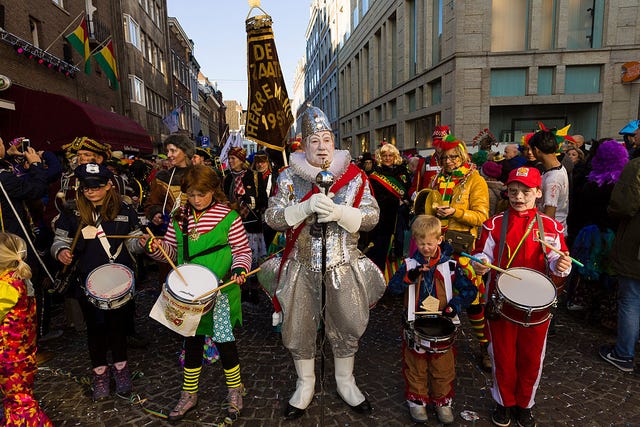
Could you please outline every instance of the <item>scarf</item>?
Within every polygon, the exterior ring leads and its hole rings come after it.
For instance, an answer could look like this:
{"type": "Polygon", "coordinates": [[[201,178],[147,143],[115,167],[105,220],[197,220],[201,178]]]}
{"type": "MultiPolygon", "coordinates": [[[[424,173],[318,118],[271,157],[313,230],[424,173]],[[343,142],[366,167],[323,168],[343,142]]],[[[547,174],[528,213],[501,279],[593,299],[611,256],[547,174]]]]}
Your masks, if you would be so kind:
{"type": "Polygon", "coordinates": [[[442,170],[437,179],[437,189],[441,196],[443,202],[446,202],[449,206],[453,195],[453,191],[457,184],[465,179],[473,169],[469,163],[464,163],[450,174],[446,174],[442,170]]]}

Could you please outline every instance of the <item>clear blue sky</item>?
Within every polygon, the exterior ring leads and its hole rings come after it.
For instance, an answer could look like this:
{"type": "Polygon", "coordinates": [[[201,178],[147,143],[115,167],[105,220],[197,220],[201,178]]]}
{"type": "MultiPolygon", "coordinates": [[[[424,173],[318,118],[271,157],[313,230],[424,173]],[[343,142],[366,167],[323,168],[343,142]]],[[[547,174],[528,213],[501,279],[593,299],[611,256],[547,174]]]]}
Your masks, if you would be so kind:
{"type": "MultiPolygon", "coordinates": [[[[218,81],[218,89],[222,91],[224,100],[238,100],[245,109],[247,105],[247,69],[245,20],[249,12],[250,8],[247,0],[167,0],[168,8],[168,16],[177,18],[188,37],[193,40],[195,57],[200,65],[202,73],[212,81],[218,81]]],[[[293,97],[293,84],[295,68],[298,62],[305,54],[306,43],[305,36],[309,18],[309,7],[312,0],[262,0],[260,6],[273,20],[273,29],[278,55],[289,96],[293,97]]],[[[263,14],[259,9],[253,9],[251,16],[263,14]]]]}

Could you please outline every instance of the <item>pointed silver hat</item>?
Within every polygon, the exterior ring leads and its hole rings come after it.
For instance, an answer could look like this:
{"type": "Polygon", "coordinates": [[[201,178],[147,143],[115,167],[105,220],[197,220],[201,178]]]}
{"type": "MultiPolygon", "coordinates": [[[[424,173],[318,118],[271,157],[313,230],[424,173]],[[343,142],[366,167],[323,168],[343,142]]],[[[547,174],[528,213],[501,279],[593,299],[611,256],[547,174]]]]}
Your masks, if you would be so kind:
{"type": "Polygon", "coordinates": [[[299,132],[303,141],[304,142],[307,137],[315,133],[327,130],[333,131],[328,118],[322,110],[314,106],[308,105],[299,118],[299,132]]]}

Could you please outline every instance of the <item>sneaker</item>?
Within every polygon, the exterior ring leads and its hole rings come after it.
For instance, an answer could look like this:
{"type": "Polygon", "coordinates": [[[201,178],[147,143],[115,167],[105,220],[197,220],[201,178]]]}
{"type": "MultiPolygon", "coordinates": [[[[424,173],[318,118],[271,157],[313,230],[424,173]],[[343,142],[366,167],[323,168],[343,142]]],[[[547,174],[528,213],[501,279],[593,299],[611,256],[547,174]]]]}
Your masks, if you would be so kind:
{"type": "Polygon", "coordinates": [[[454,422],[454,416],[452,408],[450,405],[446,405],[442,406],[436,406],[435,411],[436,409],[436,414],[439,421],[443,424],[450,424],[454,422]]]}
{"type": "Polygon", "coordinates": [[[234,421],[238,417],[243,407],[243,396],[246,394],[244,386],[241,383],[240,387],[229,388],[227,397],[224,403],[223,402],[223,407],[227,409],[228,414],[234,421]]]}
{"type": "Polygon", "coordinates": [[[132,391],[132,381],[130,372],[127,364],[121,369],[117,369],[115,366],[111,369],[115,380],[116,388],[116,393],[122,396],[128,397],[132,391]]]}
{"type": "Polygon", "coordinates": [[[408,402],[410,417],[414,423],[422,424],[426,424],[428,421],[428,416],[425,404],[419,404],[411,402],[408,402]]]}
{"type": "Polygon", "coordinates": [[[497,404],[496,408],[493,412],[491,418],[493,423],[497,426],[502,427],[506,427],[510,426],[511,422],[511,416],[510,412],[511,408],[507,407],[497,404]]]}
{"type": "Polygon", "coordinates": [[[599,354],[601,358],[607,361],[619,369],[625,372],[634,372],[634,364],[633,359],[624,359],[617,356],[615,352],[615,347],[612,345],[606,345],[599,348],[599,354]]]}
{"type": "Polygon", "coordinates": [[[523,427],[536,427],[536,423],[534,418],[532,414],[531,408],[526,408],[516,407],[516,413],[518,426],[523,427]]]}
{"type": "Polygon", "coordinates": [[[96,402],[102,400],[110,396],[110,381],[109,372],[107,368],[102,374],[97,374],[94,372],[93,382],[92,386],[93,390],[92,396],[95,403],[96,402]]]}
{"type": "Polygon", "coordinates": [[[179,401],[175,407],[168,416],[168,421],[177,421],[183,419],[186,413],[197,406],[197,393],[190,393],[183,390],[181,393],[179,401]]]}

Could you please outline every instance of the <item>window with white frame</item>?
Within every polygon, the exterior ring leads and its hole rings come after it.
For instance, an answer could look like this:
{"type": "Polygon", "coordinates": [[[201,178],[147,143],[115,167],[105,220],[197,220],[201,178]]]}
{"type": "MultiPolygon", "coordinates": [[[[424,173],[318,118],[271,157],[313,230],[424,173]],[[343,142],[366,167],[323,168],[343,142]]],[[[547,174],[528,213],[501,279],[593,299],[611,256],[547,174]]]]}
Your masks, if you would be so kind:
{"type": "Polygon", "coordinates": [[[144,106],[145,104],[145,89],[143,80],[134,75],[129,75],[130,87],[130,101],[137,103],[144,106]]]}
{"type": "Polygon", "coordinates": [[[131,16],[124,14],[124,24],[125,40],[137,48],[137,49],[142,51],[140,26],[131,16]]]}

